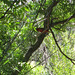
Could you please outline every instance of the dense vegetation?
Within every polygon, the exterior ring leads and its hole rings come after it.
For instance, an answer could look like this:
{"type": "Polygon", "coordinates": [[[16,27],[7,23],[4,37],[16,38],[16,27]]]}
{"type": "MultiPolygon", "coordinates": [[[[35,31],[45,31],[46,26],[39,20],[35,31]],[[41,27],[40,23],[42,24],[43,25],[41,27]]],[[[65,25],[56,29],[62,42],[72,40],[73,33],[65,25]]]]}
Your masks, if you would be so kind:
{"type": "Polygon", "coordinates": [[[0,0],[0,75],[74,75],[75,73],[75,0],[0,0]],[[38,28],[44,28],[43,32],[39,32],[35,29],[38,28]],[[50,32],[45,32],[47,30],[50,32]]]}

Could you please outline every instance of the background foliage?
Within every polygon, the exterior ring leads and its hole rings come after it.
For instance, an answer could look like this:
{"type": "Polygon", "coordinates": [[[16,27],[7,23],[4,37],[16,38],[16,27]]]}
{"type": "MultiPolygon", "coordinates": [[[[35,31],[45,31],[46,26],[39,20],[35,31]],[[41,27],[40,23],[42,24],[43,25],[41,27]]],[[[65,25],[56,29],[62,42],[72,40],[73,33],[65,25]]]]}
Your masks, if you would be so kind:
{"type": "MultiPolygon", "coordinates": [[[[43,41],[40,47],[33,53],[28,62],[23,62],[24,60],[25,55],[30,48],[36,43],[37,39],[37,37],[42,33],[37,32],[36,29],[37,28],[43,28],[44,26],[44,14],[48,12],[47,8],[54,2],[52,1],[59,1],[59,0],[33,0],[34,1],[28,0],[0,0],[0,75],[74,75],[75,73],[75,65],[60,52],[56,44],[55,43],[54,38],[53,38],[51,33],[47,34],[49,35],[46,34],[46,36],[43,41]]],[[[50,17],[50,22],[52,25],[52,29],[58,42],[60,46],[62,51],[69,57],[73,59],[75,59],[75,15],[74,16],[70,21],[69,19],[71,18],[68,18],[74,14],[75,14],[75,2],[74,0],[61,0],[60,1],[55,7],[54,6],[50,17]],[[63,21],[63,23],[59,23],[59,21],[63,21]],[[64,20],[67,19],[64,23],[63,19],[64,20]],[[56,22],[57,24],[57,25],[55,24],[56,22]]]]}

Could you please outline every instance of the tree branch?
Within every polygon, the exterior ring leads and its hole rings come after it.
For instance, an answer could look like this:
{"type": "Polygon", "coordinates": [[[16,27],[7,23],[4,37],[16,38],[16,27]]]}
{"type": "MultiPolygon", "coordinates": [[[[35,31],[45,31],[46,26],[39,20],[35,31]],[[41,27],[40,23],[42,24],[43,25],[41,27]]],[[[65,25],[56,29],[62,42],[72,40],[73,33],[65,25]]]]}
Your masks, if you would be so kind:
{"type": "Polygon", "coordinates": [[[11,41],[10,39],[6,46],[6,48],[7,49],[3,50],[3,54],[2,52],[3,56],[0,61],[0,63],[3,59],[3,58],[7,53],[7,52],[16,38],[20,32],[23,26],[23,24],[17,33],[16,32],[13,38],[12,39],[11,41]]]}
{"type": "Polygon", "coordinates": [[[11,7],[12,9],[12,7],[16,1],[17,0],[14,0],[14,1],[9,8],[8,8],[4,14],[0,19],[4,18],[7,13],[8,12],[11,7]]]}
{"type": "Polygon", "coordinates": [[[74,59],[72,59],[69,57],[64,53],[62,51],[58,43],[57,42],[56,38],[55,37],[54,33],[50,27],[50,30],[52,34],[56,44],[59,49],[60,52],[68,59],[75,65],[75,63],[72,61],[75,61],[74,59]]]}
{"type": "MultiPolygon", "coordinates": [[[[45,61],[45,59],[43,60],[33,67],[24,74],[26,74],[36,67],[41,64],[45,61]]],[[[53,56],[51,55],[53,55],[58,51],[55,51],[55,52],[46,57],[46,59],[47,59],[51,57],[53,56]]]]}
{"type": "Polygon", "coordinates": [[[38,38],[38,41],[33,45],[31,47],[26,54],[24,59],[23,62],[28,62],[29,59],[33,52],[36,51],[43,41],[43,40],[45,36],[45,34],[41,34],[38,38]]]}
{"type": "Polygon", "coordinates": [[[67,22],[73,18],[75,18],[75,12],[73,15],[66,19],[61,21],[50,24],[52,28],[53,27],[56,25],[61,24],[65,24],[63,23],[67,22]]]}
{"type": "Polygon", "coordinates": [[[52,4],[48,7],[47,11],[47,15],[45,16],[50,16],[52,12],[54,6],[58,5],[56,4],[60,2],[60,0],[59,1],[53,0],[52,4]]]}
{"type": "MultiPolygon", "coordinates": [[[[38,38],[37,42],[33,45],[31,47],[26,54],[24,59],[23,62],[28,62],[29,59],[33,52],[37,50],[41,44],[43,40],[46,35],[44,33],[40,34],[40,36],[38,38]]],[[[53,1],[52,5],[49,6],[47,10],[47,13],[45,15],[45,19],[47,16],[47,18],[44,22],[44,27],[46,30],[46,26],[49,24],[48,17],[50,16],[54,6],[56,6],[59,1],[53,0],[53,1]]]]}

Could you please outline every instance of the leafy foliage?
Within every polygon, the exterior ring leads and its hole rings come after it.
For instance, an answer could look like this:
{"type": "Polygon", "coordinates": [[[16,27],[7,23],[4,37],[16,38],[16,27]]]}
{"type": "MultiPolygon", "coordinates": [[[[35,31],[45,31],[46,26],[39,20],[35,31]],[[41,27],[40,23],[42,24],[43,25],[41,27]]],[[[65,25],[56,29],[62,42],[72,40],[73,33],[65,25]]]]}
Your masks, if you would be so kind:
{"type": "MultiPolygon", "coordinates": [[[[30,59],[29,64],[27,62],[23,62],[25,61],[25,56],[29,49],[34,48],[32,49],[36,49],[33,47],[38,44],[35,43],[37,42],[39,38],[38,38],[42,33],[37,32],[36,29],[37,28],[44,28],[46,24],[45,21],[47,22],[47,14],[49,14],[49,11],[52,11],[49,18],[50,19],[50,23],[49,25],[51,26],[57,40],[63,52],[69,57],[73,59],[75,59],[75,1],[73,0],[40,0],[36,1],[26,0],[0,0],[0,38],[0,74],[3,75],[25,75],[26,73],[30,75],[51,75],[71,75],[71,74],[74,75],[75,73],[75,67],[72,62],[71,62],[63,55],[62,55],[58,49],[52,36],[50,32],[44,39],[43,42],[39,48],[36,46],[37,51],[35,51],[30,59]],[[57,5],[54,6],[53,3],[54,1],[58,1],[57,5]],[[37,62],[35,64],[31,64],[32,60],[33,61],[37,62]],[[50,7],[51,9],[52,10],[48,10],[50,7]],[[54,8],[51,8],[52,6],[54,8]],[[35,65],[39,64],[38,65],[38,66],[35,65]],[[49,60],[48,58],[49,56],[49,60]]],[[[31,53],[30,51],[28,55],[31,53]]]]}

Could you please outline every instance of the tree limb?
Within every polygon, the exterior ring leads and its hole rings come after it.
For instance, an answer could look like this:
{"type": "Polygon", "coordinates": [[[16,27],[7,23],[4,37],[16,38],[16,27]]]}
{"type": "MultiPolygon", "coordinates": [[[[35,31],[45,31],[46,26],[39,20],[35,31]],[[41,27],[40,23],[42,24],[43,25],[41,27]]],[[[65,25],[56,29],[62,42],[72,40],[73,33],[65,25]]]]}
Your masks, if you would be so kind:
{"type": "MultiPolygon", "coordinates": [[[[38,37],[38,38],[37,42],[33,45],[31,47],[26,54],[24,58],[23,62],[28,62],[29,59],[33,52],[36,51],[41,44],[43,40],[46,35],[43,33],[38,37]]],[[[47,16],[47,18],[44,22],[44,27],[46,30],[46,26],[49,24],[48,17],[50,16],[54,6],[56,6],[59,1],[53,0],[53,1],[52,5],[49,6],[47,10],[47,13],[45,13],[45,19],[47,16]]]]}
{"type": "Polygon", "coordinates": [[[6,46],[5,50],[3,50],[2,55],[3,53],[3,57],[1,57],[0,62],[4,59],[3,58],[7,53],[7,52],[16,38],[20,32],[23,26],[23,24],[17,33],[15,33],[14,37],[10,40],[9,41],[6,46]]]}
{"type": "Polygon", "coordinates": [[[43,40],[45,36],[45,34],[41,34],[38,38],[38,41],[33,45],[31,47],[26,54],[24,59],[23,62],[28,62],[29,59],[33,52],[36,51],[43,41],[43,40]]]}
{"type": "Polygon", "coordinates": [[[47,11],[47,15],[45,16],[50,16],[52,12],[54,6],[58,5],[56,4],[60,2],[60,0],[59,1],[53,0],[52,4],[48,7],[47,11]]]}
{"type": "Polygon", "coordinates": [[[11,7],[12,9],[12,7],[16,1],[17,0],[14,0],[14,1],[9,8],[8,8],[4,14],[0,19],[4,18],[7,13],[8,12],[11,7]]]}
{"type": "Polygon", "coordinates": [[[50,27],[50,30],[53,36],[54,40],[56,44],[59,49],[60,52],[68,59],[75,65],[75,63],[72,61],[75,61],[75,60],[69,57],[64,53],[62,51],[58,43],[57,42],[56,38],[55,37],[54,33],[50,27]]]}
{"type": "Polygon", "coordinates": [[[51,26],[52,27],[53,27],[59,24],[65,24],[63,23],[67,22],[73,18],[75,18],[75,12],[73,15],[68,18],[64,20],[60,21],[50,24],[51,26]]]}
{"type": "MultiPolygon", "coordinates": [[[[45,59],[43,60],[36,65],[30,69],[24,74],[26,74],[36,67],[41,64],[45,61],[45,59]]],[[[49,58],[56,53],[58,51],[55,51],[55,52],[46,57],[47,60],[49,58]]]]}

